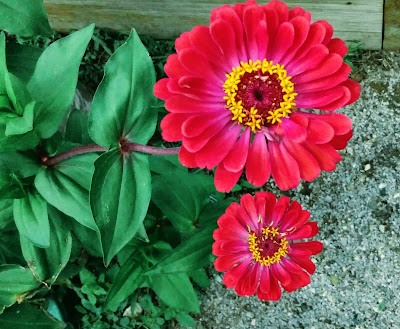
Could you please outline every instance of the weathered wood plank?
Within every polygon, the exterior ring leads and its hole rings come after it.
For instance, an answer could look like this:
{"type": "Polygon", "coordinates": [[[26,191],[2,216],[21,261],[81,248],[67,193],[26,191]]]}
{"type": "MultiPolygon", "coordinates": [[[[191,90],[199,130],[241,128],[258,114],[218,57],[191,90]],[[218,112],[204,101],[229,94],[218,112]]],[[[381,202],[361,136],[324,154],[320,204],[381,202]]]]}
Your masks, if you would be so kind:
{"type": "Polygon", "coordinates": [[[400,51],[400,0],[385,0],[384,13],[384,29],[383,48],[386,50],[393,50],[400,51]]]}
{"type": "MultiPolygon", "coordinates": [[[[127,32],[134,26],[139,33],[152,35],[157,38],[175,38],[185,31],[189,31],[196,25],[208,25],[210,10],[223,4],[221,0],[163,0],[159,1],[127,0],[44,0],[45,6],[49,16],[51,26],[58,31],[67,31],[84,27],[88,24],[95,22],[97,27],[127,32]]],[[[289,7],[301,6],[306,10],[312,12],[314,21],[322,19],[329,21],[335,29],[335,36],[350,41],[362,43],[366,49],[380,49],[382,45],[383,5],[383,0],[286,0],[289,7]]],[[[223,2],[230,4],[243,1],[235,1],[230,0],[223,2]]],[[[269,1],[259,1],[260,5],[269,1]]]]}

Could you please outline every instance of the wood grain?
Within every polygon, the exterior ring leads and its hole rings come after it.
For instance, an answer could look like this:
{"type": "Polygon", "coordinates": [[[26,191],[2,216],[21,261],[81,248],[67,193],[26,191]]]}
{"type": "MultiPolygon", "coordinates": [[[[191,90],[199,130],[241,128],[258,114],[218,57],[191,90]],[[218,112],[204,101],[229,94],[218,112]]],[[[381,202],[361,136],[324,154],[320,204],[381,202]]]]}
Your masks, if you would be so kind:
{"type": "Polygon", "coordinates": [[[383,48],[386,50],[393,50],[400,51],[400,0],[385,0],[384,13],[384,29],[383,48]]]}
{"type": "MultiPolygon", "coordinates": [[[[94,22],[97,27],[110,29],[128,33],[133,26],[141,34],[148,34],[158,38],[175,38],[185,31],[189,31],[196,25],[208,25],[210,12],[214,8],[220,6],[223,2],[219,0],[162,0],[158,1],[120,0],[43,0],[48,13],[51,26],[58,31],[66,32],[72,29],[78,29],[94,22]]],[[[312,12],[313,21],[323,19],[331,23],[335,30],[335,37],[340,37],[347,41],[358,42],[362,43],[366,49],[380,49],[382,45],[383,5],[383,0],[287,0],[288,7],[302,6],[305,10],[312,12]]],[[[223,3],[232,4],[245,1],[232,1],[228,0],[223,3]]],[[[269,1],[259,1],[260,5],[269,1]]],[[[400,0],[390,0],[396,2],[400,0]]]]}

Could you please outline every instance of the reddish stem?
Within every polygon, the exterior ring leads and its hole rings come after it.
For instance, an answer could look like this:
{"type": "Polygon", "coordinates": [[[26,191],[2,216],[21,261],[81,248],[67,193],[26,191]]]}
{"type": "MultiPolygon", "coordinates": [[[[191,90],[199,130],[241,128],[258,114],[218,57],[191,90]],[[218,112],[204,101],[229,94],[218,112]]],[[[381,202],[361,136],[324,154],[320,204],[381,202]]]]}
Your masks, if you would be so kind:
{"type": "MultiPolygon", "coordinates": [[[[62,161],[72,157],[76,155],[93,152],[105,152],[109,149],[95,144],[91,144],[74,148],[70,150],[52,157],[47,157],[43,156],[41,159],[42,163],[47,166],[53,166],[62,161]]],[[[166,149],[126,142],[121,144],[121,150],[124,152],[138,152],[150,154],[161,155],[173,155],[179,153],[179,147],[175,148],[168,148],[166,149]]]]}

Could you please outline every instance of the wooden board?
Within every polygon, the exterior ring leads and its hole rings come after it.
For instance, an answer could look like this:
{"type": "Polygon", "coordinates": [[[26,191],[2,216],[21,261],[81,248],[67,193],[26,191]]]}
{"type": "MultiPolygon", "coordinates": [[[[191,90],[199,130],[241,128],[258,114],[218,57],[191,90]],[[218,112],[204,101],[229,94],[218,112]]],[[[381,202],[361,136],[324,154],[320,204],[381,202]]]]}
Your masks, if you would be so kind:
{"type": "MultiPolygon", "coordinates": [[[[56,30],[63,32],[81,28],[94,22],[98,28],[105,28],[128,33],[133,26],[141,34],[148,34],[158,38],[175,38],[185,31],[189,31],[196,25],[208,25],[211,10],[225,3],[232,4],[245,1],[197,0],[161,0],[157,1],[147,0],[43,0],[48,13],[51,26],[56,30]]],[[[340,37],[347,41],[358,42],[362,43],[365,49],[382,49],[383,0],[287,0],[288,7],[300,6],[312,13],[314,21],[322,19],[326,20],[332,24],[335,30],[335,37],[340,37]]],[[[268,1],[259,1],[260,4],[268,1]]]]}
{"type": "Polygon", "coordinates": [[[384,13],[384,31],[383,48],[386,50],[393,50],[400,51],[400,0],[385,0],[384,13]]]}

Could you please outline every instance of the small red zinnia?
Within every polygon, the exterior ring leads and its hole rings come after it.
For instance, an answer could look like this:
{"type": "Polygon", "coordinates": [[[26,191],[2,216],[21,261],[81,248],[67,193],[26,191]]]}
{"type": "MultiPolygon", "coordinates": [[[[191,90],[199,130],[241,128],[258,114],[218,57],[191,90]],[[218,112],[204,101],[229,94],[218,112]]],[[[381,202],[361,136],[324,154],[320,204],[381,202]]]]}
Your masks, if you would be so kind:
{"type": "Polygon", "coordinates": [[[249,194],[242,196],[240,204],[232,203],[218,220],[219,228],[214,231],[213,255],[218,256],[214,264],[217,271],[226,272],[222,280],[228,288],[233,288],[241,296],[252,296],[256,291],[259,300],[279,300],[281,296],[281,289],[278,282],[286,291],[291,292],[310,283],[310,277],[304,270],[311,274],[315,272],[315,264],[308,258],[322,251],[322,243],[317,241],[294,242],[294,240],[310,238],[318,234],[318,227],[316,222],[307,222],[310,216],[309,212],[303,209],[299,203],[294,201],[289,205],[289,197],[282,197],[277,201],[273,193],[263,192],[257,192],[254,198],[249,194]]]}
{"type": "Polygon", "coordinates": [[[255,1],[249,1],[244,4],[227,5],[214,9],[211,14],[210,26],[197,26],[190,32],[183,33],[176,41],[177,54],[170,55],[164,68],[168,77],[159,81],[154,90],[156,96],[166,101],[165,106],[170,113],[161,121],[162,135],[167,142],[182,141],[179,159],[184,166],[213,169],[216,165],[215,182],[217,190],[224,192],[232,190],[245,168],[248,181],[257,187],[265,184],[271,173],[280,190],[285,190],[297,187],[301,179],[311,181],[319,175],[321,170],[332,171],[341,157],[336,150],[343,149],[352,135],[351,119],[341,114],[315,114],[297,110],[307,108],[332,111],[358,100],[360,89],[359,84],[347,78],[352,68],[342,61],[348,49],[342,39],[332,38],[333,28],[325,21],[318,21],[311,24],[311,14],[298,7],[289,10],[284,2],[275,1],[259,6],[255,1]]]}

